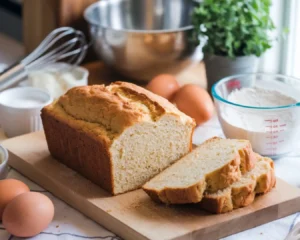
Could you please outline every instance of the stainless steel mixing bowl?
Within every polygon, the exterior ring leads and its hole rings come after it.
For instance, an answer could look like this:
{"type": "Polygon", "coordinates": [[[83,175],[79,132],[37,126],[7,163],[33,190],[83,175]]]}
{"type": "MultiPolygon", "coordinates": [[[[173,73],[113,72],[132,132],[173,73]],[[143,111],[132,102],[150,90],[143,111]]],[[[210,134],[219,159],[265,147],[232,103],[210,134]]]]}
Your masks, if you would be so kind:
{"type": "Polygon", "coordinates": [[[93,4],[86,9],[84,14],[85,18],[89,24],[94,48],[99,57],[106,63],[116,69],[121,73],[135,80],[139,80],[148,81],[159,73],[178,72],[192,63],[192,57],[197,47],[189,42],[191,32],[193,28],[190,23],[191,12],[194,4],[193,0],[102,0],[93,4]]]}

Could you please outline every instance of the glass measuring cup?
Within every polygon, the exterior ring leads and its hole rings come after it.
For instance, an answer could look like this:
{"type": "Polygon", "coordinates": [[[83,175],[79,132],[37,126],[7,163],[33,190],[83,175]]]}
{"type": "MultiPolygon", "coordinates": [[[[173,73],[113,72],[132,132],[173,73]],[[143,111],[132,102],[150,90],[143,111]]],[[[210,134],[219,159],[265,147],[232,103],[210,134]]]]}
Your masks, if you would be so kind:
{"type": "Polygon", "coordinates": [[[258,73],[256,74],[244,74],[227,77],[216,83],[212,88],[212,93],[218,113],[218,117],[224,133],[227,138],[244,139],[250,140],[254,151],[264,156],[276,158],[289,153],[293,151],[297,143],[300,139],[300,87],[300,80],[295,78],[277,74],[258,73]],[[245,88],[256,87],[279,91],[283,94],[291,97],[297,101],[296,103],[284,106],[268,107],[260,107],[241,105],[228,101],[228,97],[231,92],[237,89],[245,88]]]}

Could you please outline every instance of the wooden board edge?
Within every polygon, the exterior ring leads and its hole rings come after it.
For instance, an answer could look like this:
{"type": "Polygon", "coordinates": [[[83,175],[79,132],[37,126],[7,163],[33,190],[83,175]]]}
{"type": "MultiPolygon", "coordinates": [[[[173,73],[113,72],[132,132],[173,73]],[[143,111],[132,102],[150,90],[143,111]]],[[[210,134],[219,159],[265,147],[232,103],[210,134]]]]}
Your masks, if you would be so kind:
{"type": "MultiPolygon", "coordinates": [[[[8,164],[15,169],[26,176],[28,178],[36,183],[70,206],[77,210],[89,218],[126,240],[130,240],[134,239],[137,240],[150,240],[145,236],[143,236],[138,232],[116,219],[105,211],[99,208],[101,211],[101,215],[97,213],[91,208],[88,212],[86,208],[87,205],[85,201],[81,201],[74,198],[68,198],[64,195],[75,195],[73,191],[65,187],[57,181],[56,182],[39,171],[33,168],[28,162],[22,161],[20,157],[8,150],[9,156],[8,164]],[[70,194],[63,194],[69,190],[70,194]],[[50,185],[59,186],[54,188],[50,185]]],[[[93,207],[98,208],[96,206],[93,207]]]]}
{"type": "Polygon", "coordinates": [[[204,232],[203,229],[175,238],[170,240],[216,240],[247,230],[279,219],[290,215],[300,211],[300,195],[293,199],[280,203],[280,209],[289,209],[288,211],[284,210],[278,210],[278,205],[269,206],[265,208],[240,217],[240,218],[231,219],[224,223],[220,223],[210,227],[207,227],[204,232]],[[241,227],[240,222],[244,222],[246,221],[252,224],[249,226],[245,226],[241,227]],[[219,231],[217,238],[216,236],[216,231],[219,231]],[[289,205],[289,208],[285,207],[289,205]],[[229,229],[228,226],[232,226],[229,229]],[[256,215],[259,214],[259,216],[256,215]]]}

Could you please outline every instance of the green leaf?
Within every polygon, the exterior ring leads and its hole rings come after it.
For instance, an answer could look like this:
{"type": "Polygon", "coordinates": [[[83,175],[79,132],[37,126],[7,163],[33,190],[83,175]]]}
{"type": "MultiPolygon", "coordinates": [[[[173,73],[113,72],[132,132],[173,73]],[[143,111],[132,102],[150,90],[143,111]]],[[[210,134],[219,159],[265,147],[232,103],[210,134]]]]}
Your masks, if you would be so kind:
{"type": "Polygon", "coordinates": [[[244,55],[254,55],[259,56],[272,46],[271,45],[272,40],[267,36],[269,32],[275,29],[274,23],[270,17],[270,12],[271,0],[204,0],[193,10],[192,21],[194,28],[194,33],[192,34],[196,39],[196,36],[205,36],[209,39],[203,51],[218,55],[233,57],[244,55]]]}

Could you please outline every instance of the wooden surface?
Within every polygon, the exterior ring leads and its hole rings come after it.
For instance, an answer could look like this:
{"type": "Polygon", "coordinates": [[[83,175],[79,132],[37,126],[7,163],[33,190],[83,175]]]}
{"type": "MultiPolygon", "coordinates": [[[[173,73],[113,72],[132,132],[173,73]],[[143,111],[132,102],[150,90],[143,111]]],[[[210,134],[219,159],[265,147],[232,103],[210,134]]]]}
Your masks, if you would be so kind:
{"type": "MultiPolygon", "coordinates": [[[[81,30],[85,33],[87,37],[89,36],[88,31],[88,27],[86,22],[83,17],[83,13],[87,6],[97,1],[98,0],[27,0],[23,2],[23,37],[25,48],[26,53],[32,52],[39,44],[53,29],[64,26],[71,26],[77,29],[81,30]]],[[[85,61],[88,61],[97,59],[92,49],[90,49],[86,58],[85,57],[85,61]]]]}
{"type": "Polygon", "coordinates": [[[69,25],[81,28],[84,24],[83,13],[86,8],[90,5],[99,0],[59,0],[59,8],[57,12],[58,25],[63,26],[67,26],[69,25]]]}
{"type": "Polygon", "coordinates": [[[58,16],[57,18],[59,4],[58,0],[27,0],[23,2],[23,40],[25,48],[26,53],[29,53],[33,51],[48,34],[50,32],[58,26],[58,16]]]}
{"type": "Polygon", "coordinates": [[[213,215],[200,210],[193,206],[185,206],[169,207],[152,202],[142,189],[113,197],[103,190],[70,169],[61,164],[51,157],[48,151],[43,131],[22,136],[4,141],[3,144],[10,152],[9,164],[16,169],[34,181],[89,217],[125,239],[134,240],[150,239],[157,240],[168,239],[193,240],[211,240],[220,238],[291,214],[300,210],[300,190],[278,179],[277,186],[269,194],[257,198],[253,204],[245,208],[239,209],[227,214],[213,215]]]}
{"type": "MultiPolygon", "coordinates": [[[[98,61],[94,62],[88,63],[82,66],[89,70],[89,84],[108,84],[113,81],[127,81],[131,82],[131,80],[119,74],[114,70],[107,66],[103,62],[98,61]]],[[[176,75],[175,75],[180,85],[185,85],[183,84],[191,83],[199,85],[204,88],[206,88],[207,84],[206,78],[205,67],[203,62],[199,62],[201,63],[196,63],[180,72],[176,75]]],[[[133,82],[143,86],[147,83],[143,82],[133,82]]]]}

